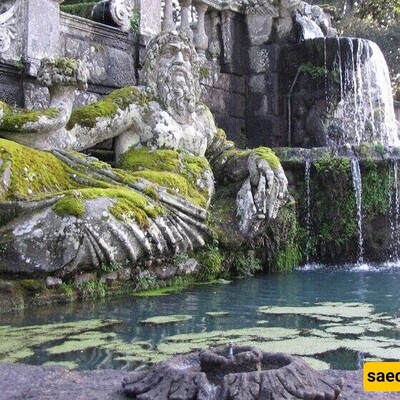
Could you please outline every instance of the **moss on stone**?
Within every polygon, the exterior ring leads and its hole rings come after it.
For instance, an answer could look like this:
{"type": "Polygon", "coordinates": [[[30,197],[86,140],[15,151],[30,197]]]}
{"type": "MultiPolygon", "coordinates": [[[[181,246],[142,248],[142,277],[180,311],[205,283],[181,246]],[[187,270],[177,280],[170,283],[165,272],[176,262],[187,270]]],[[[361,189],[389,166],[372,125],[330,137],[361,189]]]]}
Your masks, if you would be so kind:
{"type": "MultiPolygon", "coordinates": [[[[174,194],[178,194],[187,198],[195,204],[205,207],[209,200],[207,190],[198,187],[197,182],[205,172],[211,170],[207,160],[203,157],[199,157],[193,156],[183,151],[169,150],[154,150],[144,147],[131,150],[125,153],[121,158],[119,166],[123,169],[130,172],[130,179],[135,178],[143,178],[151,182],[164,187],[174,194]]],[[[147,193],[151,198],[155,194],[151,187],[147,193]]]]}
{"type": "Polygon", "coordinates": [[[3,117],[0,121],[0,130],[10,132],[20,132],[24,130],[24,124],[31,122],[37,122],[42,117],[46,117],[50,119],[54,118],[58,116],[60,112],[60,110],[56,108],[50,108],[43,110],[36,110],[38,111],[16,108],[12,108],[4,103],[2,102],[0,106],[3,110],[3,117]]]}
{"type": "Polygon", "coordinates": [[[56,157],[48,152],[35,150],[8,140],[0,139],[0,160],[11,162],[12,168],[11,183],[8,191],[5,197],[10,199],[31,196],[42,196],[48,193],[56,193],[75,188],[77,185],[70,177],[70,169],[56,157]]]}
{"type": "Polygon", "coordinates": [[[271,149],[266,147],[260,147],[254,150],[253,149],[254,155],[255,154],[264,159],[267,161],[272,169],[277,169],[281,166],[280,161],[279,159],[271,149]]]}
{"type": "Polygon", "coordinates": [[[85,212],[85,205],[82,198],[78,198],[67,196],[57,201],[53,208],[53,209],[58,215],[63,216],[69,215],[77,217],[81,217],[85,212]]]}
{"type": "Polygon", "coordinates": [[[127,152],[122,155],[119,167],[125,170],[129,171],[150,170],[154,171],[177,172],[179,171],[180,157],[178,152],[174,150],[168,150],[164,149],[156,150],[152,150],[146,147],[138,148],[127,152]]]}
{"type": "Polygon", "coordinates": [[[67,125],[67,129],[73,128],[76,124],[87,127],[92,128],[96,125],[97,119],[103,117],[113,118],[118,112],[118,110],[123,110],[136,103],[143,106],[153,100],[154,97],[145,92],[141,91],[136,87],[127,87],[116,90],[104,98],[95,103],[74,110],[67,125]]]}

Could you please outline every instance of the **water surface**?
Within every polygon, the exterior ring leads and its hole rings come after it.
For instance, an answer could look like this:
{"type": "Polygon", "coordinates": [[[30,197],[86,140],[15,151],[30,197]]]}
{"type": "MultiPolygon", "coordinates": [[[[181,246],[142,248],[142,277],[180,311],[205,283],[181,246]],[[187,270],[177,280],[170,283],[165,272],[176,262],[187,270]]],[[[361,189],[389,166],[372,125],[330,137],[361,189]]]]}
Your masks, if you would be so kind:
{"type": "MultiPolygon", "coordinates": [[[[18,361],[34,364],[71,362],[79,369],[114,368],[138,369],[149,364],[148,352],[156,353],[159,345],[182,343],[186,346],[201,343],[221,344],[226,331],[226,344],[231,340],[238,344],[252,340],[265,328],[266,336],[259,336],[260,344],[281,350],[286,345],[274,341],[274,333],[293,344],[295,335],[299,343],[317,343],[320,337],[323,350],[316,350],[300,348],[298,353],[323,361],[333,368],[352,369],[359,367],[363,357],[377,359],[397,359],[400,349],[395,342],[399,339],[400,285],[400,269],[397,265],[373,267],[365,265],[353,267],[329,268],[311,267],[297,270],[287,275],[266,275],[235,281],[229,284],[219,284],[195,286],[167,296],[153,297],[128,297],[109,299],[98,302],[88,302],[39,308],[0,316],[0,357],[4,360],[18,361]],[[370,316],[359,318],[345,318],[340,321],[331,320],[299,313],[264,314],[259,312],[259,307],[281,306],[307,307],[321,303],[359,303],[372,306],[370,316]],[[100,328],[85,328],[77,332],[67,332],[63,337],[57,330],[58,323],[97,320],[119,320],[123,323],[100,328]],[[150,317],[171,315],[176,314],[191,315],[192,319],[184,322],[164,325],[148,325],[139,322],[150,317]],[[18,330],[7,334],[7,329],[36,326],[55,323],[45,336],[34,327],[26,332],[18,330]],[[10,338],[15,337],[15,332],[27,335],[22,337],[29,349],[28,353],[22,348],[13,354],[12,347],[18,348],[10,338]],[[96,337],[93,332],[100,332],[98,342],[74,349],[73,345],[84,339],[96,337]],[[124,354],[140,342],[144,350],[138,350],[133,358],[124,359],[124,354]],[[67,343],[71,346],[69,350],[50,351],[53,347],[67,343]],[[207,333],[220,332],[219,341],[210,342],[207,333]],[[207,334],[205,339],[199,336],[174,339],[175,335],[200,334],[207,334]],[[230,314],[223,316],[211,316],[206,313],[222,311],[230,314]],[[125,344],[127,349],[114,350],[114,343],[125,344]],[[380,351],[376,354],[373,340],[379,341],[380,351]],[[341,333],[342,326],[350,326],[350,333],[341,333]],[[36,332],[43,336],[30,343],[36,332]],[[374,324],[378,327],[370,332],[366,327],[374,324]],[[238,330],[239,334],[232,339],[232,330],[238,330]],[[360,332],[351,332],[352,328],[360,326],[360,332]],[[270,330],[273,328],[286,328],[287,330],[270,330]],[[251,332],[252,338],[246,337],[246,332],[251,332]],[[330,339],[334,342],[335,346],[330,346],[330,339]],[[340,340],[343,346],[337,346],[340,340]],[[7,343],[10,347],[8,354],[7,343]]],[[[359,305],[354,304],[355,309],[360,309],[359,305]]]]}

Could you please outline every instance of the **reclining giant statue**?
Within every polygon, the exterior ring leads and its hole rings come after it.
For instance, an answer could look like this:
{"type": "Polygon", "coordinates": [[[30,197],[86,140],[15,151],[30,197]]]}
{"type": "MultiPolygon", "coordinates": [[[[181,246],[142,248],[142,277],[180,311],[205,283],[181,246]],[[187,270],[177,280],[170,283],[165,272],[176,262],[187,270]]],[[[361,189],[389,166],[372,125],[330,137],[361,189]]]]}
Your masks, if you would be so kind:
{"type": "Polygon", "coordinates": [[[238,230],[244,238],[249,239],[259,234],[287,200],[287,181],[279,161],[270,149],[238,150],[216,126],[208,108],[200,103],[199,66],[195,50],[185,33],[170,32],[157,35],[148,46],[142,72],[142,86],[119,89],[93,104],[72,111],[75,86],[85,87],[87,73],[80,63],[72,59],[43,60],[37,79],[49,89],[51,100],[49,109],[34,111],[16,109],[0,101],[0,267],[7,272],[47,273],[52,272],[62,275],[73,271],[93,269],[103,264],[117,263],[132,266],[144,259],[158,258],[202,246],[208,231],[205,221],[214,190],[214,180],[242,182],[236,198],[238,230]],[[79,152],[109,138],[115,138],[116,168],[79,152]]]}

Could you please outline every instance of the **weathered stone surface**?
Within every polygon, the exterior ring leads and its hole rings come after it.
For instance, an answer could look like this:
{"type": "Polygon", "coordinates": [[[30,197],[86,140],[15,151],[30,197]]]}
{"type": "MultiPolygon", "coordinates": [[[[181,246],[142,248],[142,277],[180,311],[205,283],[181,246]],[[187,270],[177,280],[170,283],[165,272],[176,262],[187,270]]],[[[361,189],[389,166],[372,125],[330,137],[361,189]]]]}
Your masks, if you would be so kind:
{"type": "Polygon", "coordinates": [[[123,384],[125,394],[130,397],[174,399],[202,399],[206,400],[231,399],[252,400],[270,398],[281,398],[306,399],[318,396],[328,400],[339,398],[343,384],[341,379],[325,377],[311,368],[299,358],[280,353],[264,353],[255,347],[239,346],[231,347],[226,348],[211,349],[176,357],[156,365],[148,371],[137,372],[124,379],[123,384]]]}
{"type": "Polygon", "coordinates": [[[50,289],[55,289],[61,286],[63,282],[62,281],[60,278],[57,278],[49,276],[50,277],[46,277],[45,282],[47,288],[50,289]]]}
{"type": "MultiPolygon", "coordinates": [[[[72,371],[60,366],[37,366],[17,364],[0,363],[0,389],[3,396],[9,400],[20,400],[26,397],[34,399],[46,399],[69,400],[73,398],[79,400],[85,400],[91,398],[99,400],[121,400],[126,399],[121,384],[121,379],[129,378],[132,373],[126,371],[116,370],[72,371]]],[[[393,400],[398,399],[398,393],[386,393],[364,392],[362,385],[362,371],[349,371],[327,370],[320,372],[321,376],[328,379],[343,379],[342,397],[346,399],[359,400],[393,400]]]]}

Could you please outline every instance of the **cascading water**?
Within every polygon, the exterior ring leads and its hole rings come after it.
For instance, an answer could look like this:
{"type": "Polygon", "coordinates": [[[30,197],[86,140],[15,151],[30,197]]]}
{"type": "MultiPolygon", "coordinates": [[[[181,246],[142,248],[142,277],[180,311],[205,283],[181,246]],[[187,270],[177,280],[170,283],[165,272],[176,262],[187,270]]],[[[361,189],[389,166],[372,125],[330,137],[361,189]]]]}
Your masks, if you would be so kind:
{"type": "Polygon", "coordinates": [[[331,126],[341,126],[341,137],[335,138],[335,144],[348,143],[358,145],[364,142],[375,143],[380,143],[384,145],[399,146],[400,142],[394,111],[389,74],[386,62],[380,48],[374,43],[365,39],[342,38],[337,42],[337,53],[335,63],[340,72],[340,99],[335,109],[331,126]]]}
{"type": "Polygon", "coordinates": [[[358,237],[358,251],[357,264],[363,264],[363,251],[364,253],[363,244],[362,221],[362,191],[361,174],[359,162],[357,158],[352,158],[351,162],[351,166],[353,182],[354,189],[355,193],[356,207],[357,215],[358,237]]]}
{"type": "Polygon", "coordinates": [[[392,159],[392,169],[390,177],[390,186],[392,190],[389,190],[390,200],[389,198],[390,214],[391,240],[390,257],[390,261],[396,263],[400,262],[400,240],[399,236],[400,232],[400,194],[398,178],[398,168],[399,168],[397,159],[392,159]]]}
{"type": "Polygon", "coordinates": [[[305,173],[306,195],[306,205],[307,209],[306,218],[306,230],[307,234],[306,251],[306,264],[310,263],[309,262],[311,241],[311,180],[310,182],[311,174],[311,161],[308,157],[305,163],[305,173]]]}

